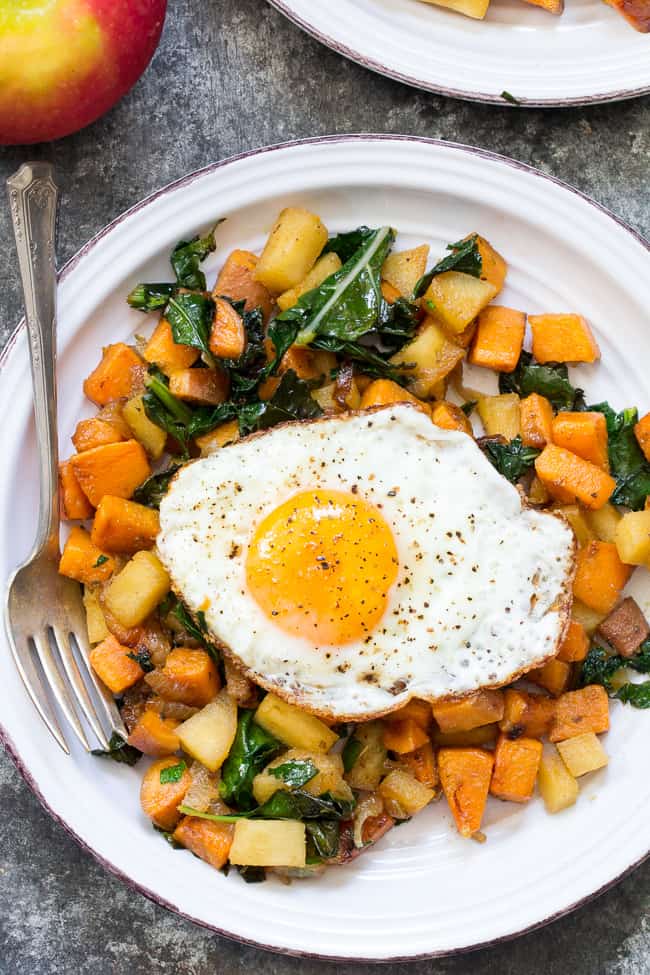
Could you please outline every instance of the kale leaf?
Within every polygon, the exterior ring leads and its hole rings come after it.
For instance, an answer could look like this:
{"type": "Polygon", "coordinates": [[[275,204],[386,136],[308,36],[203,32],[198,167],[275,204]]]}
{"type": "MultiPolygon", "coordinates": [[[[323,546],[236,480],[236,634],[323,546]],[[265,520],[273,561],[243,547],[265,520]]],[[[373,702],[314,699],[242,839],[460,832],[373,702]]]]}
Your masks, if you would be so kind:
{"type": "Polygon", "coordinates": [[[127,302],[132,308],[146,312],[150,312],[164,308],[177,287],[169,283],[149,283],[151,284],[140,283],[132,290],[127,297],[127,302]]]}
{"type": "Polygon", "coordinates": [[[641,709],[646,709],[650,708],[650,680],[638,684],[634,684],[630,682],[624,684],[615,692],[614,697],[624,703],[630,703],[633,707],[641,709]]]}
{"type": "Polygon", "coordinates": [[[345,744],[342,753],[342,759],[345,773],[349,772],[355,764],[364,747],[362,742],[352,736],[350,736],[345,744]]]}
{"type": "Polygon", "coordinates": [[[131,651],[127,652],[126,656],[138,664],[145,673],[149,673],[155,669],[149,651],[145,649],[141,649],[136,652],[131,651]]]}
{"type": "Polygon", "coordinates": [[[202,291],[206,290],[206,281],[205,276],[199,268],[200,263],[216,248],[215,233],[217,227],[222,221],[220,220],[204,237],[196,236],[189,242],[181,241],[177,243],[171,254],[170,261],[180,287],[202,291]]]}
{"type": "Polygon", "coordinates": [[[118,763],[125,764],[131,766],[135,765],[143,755],[140,751],[126,742],[120,735],[114,732],[109,741],[109,749],[106,751],[102,749],[98,749],[92,750],[91,754],[95,756],[109,758],[118,763]]]}
{"type": "Polygon", "coordinates": [[[531,468],[540,451],[534,448],[524,446],[521,437],[517,436],[512,441],[502,443],[495,439],[484,438],[480,445],[486,455],[498,472],[514,483],[531,468]]]}
{"type": "Polygon", "coordinates": [[[524,350],[513,373],[499,373],[499,393],[516,393],[522,397],[537,393],[547,398],[556,410],[585,410],[584,390],[573,387],[568,378],[568,369],[565,363],[550,363],[540,364],[534,361],[531,353],[524,350]]]}
{"type": "Polygon", "coordinates": [[[231,382],[231,399],[239,400],[250,395],[269,372],[266,359],[264,319],[262,309],[256,308],[247,312],[243,309],[243,302],[231,302],[236,311],[241,314],[246,336],[246,346],[244,351],[238,359],[229,359],[223,360],[223,364],[229,373],[231,382]]]}
{"type": "Polygon", "coordinates": [[[300,788],[312,779],[318,774],[318,769],[310,759],[304,760],[290,760],[272,768],[268,769],[269,774],[282,781],[291,788],[300,788]]]}
{"type": "Polygon", "coordinates": [[[626,506],[636,511],[644,507],[646,497],[650,494],[650,465],[646,459],[637,441],[633,428],[638,421],[638,412],[636,408],[629,408],[617,413],[605,402],[588,407],[590,410],[603,413],[607,422],[610,471],[618,483],[610,499],[612,503],[626,506]]]}
{"type": "Polygon", "coordinates": [[[169,391],[169,380],[157,367],[151,366],[145,381],[146,391],[143,397],[143,404],[147,415],[150,420],[173,437],[181,447],[182,456],[187,457],[189,438],[188,425],[192,418],[192,411],[180,400],[169,391]]]}
{"type": "Polygon", "coordinates": [[[590,649],[582,664],[579,682],[581,686],[596,684],[602,685],[610,694],[614,692],[611,680],[615,673],[627,664],[623,658],[617,655],[608,654],[604,648],[595,644],[590,649]]]}
{"type": "Polygon", "coordinates": [[[219,814],[204,813],[185,805],[179,805],[179,811],[184,814],[217,822],[236,822],[241,818],[284,819],[295,820],[345,820],[350,818],[356,804],[355,799],[344,799],[327,792],[319,796],[314,796],[299,789],[292,791],[278,789],[265,803],[248,811],[223,815],[219,814]]]}
{"type": "Polygon", "coordinates": [[[241,710],[239,716],[237,730],[234,742],[221,770],[220,794],[227,803],[232,804],[243,810],[250,810],[254,805],[252,786],[253,778],[283,749],[281,743],[254,722],[254,710],[241,710]]]}
{"type": "Polygon", "coordinates": [[[215,362],[209,348],[209,341],[215,307],[213,299],[203,294],[188,292],[182,292],[171,297],[167,305],[165,314],[171,328],[174,342],[190,346],[201,350],[208,362],[215,362]]]}
{"type": "Polygon", "coordinates": [[[371,237],[376,231],[366,226],[361,226],[352,231],[341,233],[330,238],[322,251],[322,255],[332,252],[336,254],[344,265],[371,237]]]}
{"type": "Polygon", "coordinates": [[[161,785],[179,782],[187,768],[186,764],[182,759],[178,763],[171,766],[167,766],[161,769],[159,777],[161,785]]]}
{"type": "Polygon", "coordinates": [[[259,430],[266,429],[280,423],[298,419],[309,419],[321,415],[322,411],[318,403],[312,398],[309,383],[299,378],[293,370],[288,370],[283,375],[279,385],[271,398],[265,401],[258,401],[238,407],[237,415],[240,433],[244,435],[259,430]]]}
{"type": "Polygon", "coordinates": [[[650,709],[650,679],[637,684],[625,682],[616,689],[611,680],[618,671],[627,668],[643,673],[650,673],[650,638],[641,645],[637,654],[628,658],[607,653],[605,649],[597,645],[591,647],[583,663],[579,682],[581,687],[591,684],[601,684],[610,696],[639,709],[650,709]]]}
{"type": "Polygon", "coordinates": [[[336,820],[311,820],[305,823],[307,833],[308,853],[307,861],[313,863],[323,859],[330,859],[338,854],[340,839],[340,822],[336,820]]]}
{"type": "Polygon", "coordinates": [[[362,368],[364,374],[376,378],[388,378],[396,382],[400,385],[408,385],[408,376],[402,371],[408,368],[408,363],[396,365],[387,360],[373,347],[364,345],[358,342],[348,342],[334,337],[325,336],[316,338],[310,347],[321,350],[333,352],[346,360],[358,363],[362,368]]]}
{"type": "Polygon", "coordinates": [[[137,488],[132,497],[138,503],[155,509],[159,509],[161,501],[167,492],[172,479],[176,472],[180,469],[180,465],[173,465],[162,471],[152,475],[137,488]]]}
{"type": "Polygon", "coordinates": [[[415,286],[413,293],[413,298],[419,298],[426,292],[435,276],[448,271],[453,270],[471,275],[475,277],[480,277],[482,272],[482,260],[478,244],[478,238],[476,234],[472,234],[466,239],[447,245],[447,250],[452,252],[439,261],[435,266],[419,279],[415,286]]]}
{"type": "Polygon", "coordinates": [[[236,867],[239,874],[246,883],[260,883],[266,881],[266,871],[265,867],[246,865],[240,865],[236,867]]]}

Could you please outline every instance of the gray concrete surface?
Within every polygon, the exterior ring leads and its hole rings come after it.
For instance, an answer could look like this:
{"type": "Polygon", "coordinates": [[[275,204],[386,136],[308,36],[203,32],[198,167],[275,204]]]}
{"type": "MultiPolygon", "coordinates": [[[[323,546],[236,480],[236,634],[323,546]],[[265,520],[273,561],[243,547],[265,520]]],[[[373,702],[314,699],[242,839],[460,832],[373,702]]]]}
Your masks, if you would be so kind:
{"type": "MultiPolygon", "coordinates": [[[[424,94],[372,74],[317,45],[260,0],[174,0],[170,10],[162,43],[148,72],[133,92],[102,121],[59,144],[0,151],[0,178],[4,180],[27,157],[53,160],[63,192],[59,250],[61,263],[115,215],[157,187],[211,161],[256,146],[316,134],[363,131],[411,133],[478,145],[517,158],[568,181],[606,205],[649,237],[650,98],[610,106],[554,111],[483,107],[424,94]]],[[[6,756],[1,756],[0,773],[0,972],[10,975],[106,975],[238,973],[285,975],[296,972],[359,975],[361,967],[287,959],[232,944],[177,918],[123,887],[84,853],[45,814],[6,756]]],[[[538,975],[639,975],[650,972],[650,861],[598,900],[550,927],[505,945],[457,958],[393,966],[394,973],[538,975]]],[[[20,300],[7,209],[0,203],[0,340],[4,342],[20,316],[20,300]]]]}

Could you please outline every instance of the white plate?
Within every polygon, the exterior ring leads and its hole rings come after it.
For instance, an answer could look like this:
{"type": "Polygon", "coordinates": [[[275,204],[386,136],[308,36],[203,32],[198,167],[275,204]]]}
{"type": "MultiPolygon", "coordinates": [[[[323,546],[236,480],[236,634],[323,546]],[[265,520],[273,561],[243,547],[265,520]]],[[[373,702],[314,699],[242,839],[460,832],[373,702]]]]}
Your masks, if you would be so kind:
{"type": "MultiPolygon", "coordinates": [[[[378,847],[348,866],[329,870],[323,879],[287,887],[277,882],[248,886],[236,875],[226,877],[164,843],[139,812],[138,794],[141,772],[84,755],[78,748],[66,759],[34,714],[3,644],[0,660],[2,734],[24,775],[51,813],[110,869],[144,893],[200,923],[237,938],[282,951],[345,958],[386,959],[446,953],[512,936],[568,910],[610,884],[646,856],[650,848],[650,751],[647,746],[649,715],[614,705],[613,728],[606,740],[611,766],[585,783],[577,806],[559,815],[547,816],[539,800],[524,808],[491,799],[484,826],[489,840],[482,846],[458,838],[443,801],[392,833],[378,847]]],[[[510,270],[503,301],[530,311],[577,310],[592,320],[602,346],[603,363],[576,372],[595,399],[607,396],[619,407],[633,403],[648,409],[650,270],[648,246],[609,214],[579,194],[537,172],[477,150],[414,139],[364,136],[315,140],[256,152],[209,167],[164,189],[119,218],[82,250],[62,272],[59,296],[59,418],[64,456],[77,419],[90,411],[82,398],[81,381],[98,358],[100,347],[144,329],[146,319],[126,306],[124,297],[137,280],[164,280],[169,276],[168,253],[175,242],[227,216],[207,268],[212,275],[233,245],[259,249],[280,207],[302,203],[318,212],[332,230],[390,222],[400,229],[400,243],[431,241],[433,253],[477,228],[508,258],[510,270]]],[[[28,550],[34,533],[37,477],[25,332],[19,329],[3,356],[0,389],[3,455],[0,489],[0,576],[2,580],[28,550]]],[[[649,576],[638,570],[637,595],[646,610],[650,609],[649,576]]]]}
{"type": "Polygon", "coordinates": [[[371,69],[411,85],[452,97],[508,105],[501,94],[506,90],[522,104],[533,106],[563,106],[620,100],[650,92],[650,35],[638,33],[602,0],[567,0],[564,14],[559,18],[520,0],[493,0],[484,21],[477,21],[454,12],[414,0],[328,0],[327,4],[306,0],[268,0],[278,10],[325,45],[371,69]]]}

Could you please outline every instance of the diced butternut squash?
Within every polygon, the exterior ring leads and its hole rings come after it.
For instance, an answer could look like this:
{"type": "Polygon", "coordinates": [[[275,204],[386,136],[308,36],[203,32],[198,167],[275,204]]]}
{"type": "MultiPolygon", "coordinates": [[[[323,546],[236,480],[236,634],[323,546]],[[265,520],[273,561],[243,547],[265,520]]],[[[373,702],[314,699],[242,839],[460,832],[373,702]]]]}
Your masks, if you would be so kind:
{"type": "Polygon", "coordinates": [[[529,671],[526,675],[526,679],[543,688],[556,697],[563,693],[568,688],[571,677],[571,666],[566,662],[556,658],[548,661],[542,667],[529,671]]]}
{"type": "Polygon", "coordinates": [[[314,266],[305,277],[297,286],[286,291],[278,296],[277,303],[282,312],[294,306],[302,295],[319,286],[342,266],[341,260],[333,251],[320,257],[314,266]]]}
{"type": "Polygon", "coordinates": [[[212,772],[218,771],[230,752],[237,731],[237,703],[225,690],[221,690],[213,700],[179,726],[177,732],[183,749],[212,772]]]}
{"type": "Polygon", "coordinates": [[[306,825],[300,821],[260,820],[241,819],[235,824],[234,835],[229,857],[232,864],[243,866],[259,866],[268,867],[279,866],[295,868],[305,867],[306,861],[306,825]]]}
{"type": "Polygon", "coordinates": [[[505,691],[504,715],[499,724],[500,730],[510,738],[514,739],[522,737],[533,738],[541,738],[548,734],[554,716],[556,701],[542,694],[534,694],[510,688],[505,691]]]}
{"type": "Polygon", "coordinates": [[[429,245],[421,245],[415,248],[389,254],[382,267],[381,273],[382,279],[396,289],[398,296],[410,297],[413,292],[418,281],[425,274],[429,251],[429,245]]]}
{"type": "Polygon", "coordinates": [[[546,485],[551,495],[561,501],[568,503],[578,501],[590,510],[596,510],[603,507],[611,496],[616,486],[614,479],[601,468],[569,451],[549,443],[535,461],[535,468],[538,476],[546,485]]]}
{"type": "Polygon", "coordinates": [[[600,685],[590,685],[581,689],[563,694],[558,701],[549,734],[550,741],[557,742],[588,732],[599,734],[609,730],[609,700],[606,690],[600,685]]]}
{"type": "Polygon", "coordinates": [[[173,840],[216,869],[221,869],[227,861],[233,841],[234,829],[233,824],[209,821],[195,817],[185,816],[179,823],[173,834],[173,840]]]}
{"type": "Polygon", "coordinates": [[[222,296],[227,297],[235,301],[245,301],[245,311],[251,311],[258,307],[262,309],[264,319],[268,320],[273,307],[273,301],[267,289],[255,276],[258,260],[257,256],[249,251],[235,249],[227,258],[219,274],[212,293],[215,298],[222,296]]]}
{"type": "Polygon", "coordinates": [[[89,662],[95,672],[106,686],[116,695],[121,694],[140,680],[144,673],[139,664],[127,655],[132,652],[129,647],[124,646],[110,633],[101,643],[92,648],[89,654],[89,662]]]}
{"type": "Polygon", "coordinates": [[[179,758],[171,756],[154,762],[145,773],[142,781],[140,793],[140,800],[143,811],[157,826],[164,830],[169,831],[173,830],[181,817],[177,807],[181,804],[190,787],[192,780],[189,770],[185,768],[178,780],[161,782],[161,771],[179,765],[179,758]]]}
{"type": "Polygon", "coordinates": [[[586,657],[589,647],[589,639],[583,626],[575,620],[571,619],[558,653],[558,659],[569,663],[580,662],[586,657]]]}
{"type": "Polygon", "coordinates": [[[579,546],[585,546],[594,539],[594,535],[587,517],[587,512],[577,504],[565,505],[553,504],[553,510],[564,516],[569,523],[573,531],[579,546]]]}
{"type": "Polygon", "coordinates": [[[180,749],[180,741],[176,732],[178,721],[170,718],[163,718],[156,710],[146,709],[139,717],[128,738],[128,743],[139,750],[144,754],[154,757],[161,757],[173,754],[180,749]]]}
{"type": "Polygon", "coordinates": [[[112,401],[131,396],[143,380],[144,368],[142,361],[133,348],[123,343],[116,343],[105,348],[100,363],[84,382],[83,387],[85,395],[98,406],[102,406],[112,401]]]}
{"type": "Polygon", "coordinates": [[[237,441],[240,437],[238,420],[232,420],[224,423],[207,433],[196,438],[195,443],[201,452],[202,456],[206,456],[213,452],[230,443],[237,441]]]}
{"type": "Polygon", "coordinates": [[[480,829],[489,790],[494,761],[492,753],[476,748],[441,748],[438,754],[438,765],[441,784],[460,834],[465,837],[470,837],[480,829]]]}
{"type": "Polygon", "coordinates": [[[410,378],[409,388],[415,396],[425,399],[434,394],[438,383],[451,373],[464,356],[464,349],[457,345],[430,315],[425,320],[418,335],[391,358],[390,363],[403,369],[404,375],[410,378]]]}
{"type": "Polygon", "coordinates": [[[609,503],[595,511],[589,511],[585,513],[586,520],[594,536],[598,539],[606,542],[615,543],[618,525],[621,520],[622,516],[615,506],[609,503]]]}
{"type": "Polygon", "coordinates": [[[246,346],[246,332],[242,317],[228,300],[218,297],[215,300],[215,310],[209,340],[209,347],[212,354],[218,358],[231,359],[237,359],[244,353],[246,346]]]}
{"type": "Polygon", "coordinates": [[[446,732],[466,731],[484,725],[500,721],[503,716],[504,708],[504,696],[501,690],[478,690],[459,700],[434,703],[432,707],[433,715],[441,731],[446,732]]]}
{"type": "Polygon", "coordinates": [[[557,743],[557,748],[569,772],[576,778],[606,766],[608,762],[608,757],[600,741],[593,732],[587,732],[557,743]]]}
{"type": "Polygon", "coordinates": [[[381,292],[383,298],[388,304],[392,304],[399,299],[401,295],[397,288],[396,288],[388,282],[383,279],[380,284],[381,292]]]}
{"type": "Polygon", "coordinates": [[[549,748],[544,751],[540,764],[538,776],[538,788],[545,804],[547,812],[554,814],[575,804],[579,793],[579,787],[577,781],[566,766],[556,748],[549,748]]]}
{"type": "Polygon", "coordinates": [[[134,490],[150,476],[151,470],[144,448],[135,439],[122,442],[104,445],[73,456],[70,461],[78,481],[85,495],[94,507],[98,507],[105,494],[129,499],[134,490]]]}
{"type": "Polygon", "coordinates": [[[85,520],[91,518],[94,510],[88,499],[82,490],[70,461],[66,461],[59,464],[59,494],[62,520],[85,520]]]}
{"type": "Polygon", "coordinates": [[[522,441],[524,445],[540,449],[552,442],[553,407],[547,398],[536,393],[531,394],[520,400],[520,421],[522,441]]]}
{"type": "Polygon", "coordinates": [[[361,743],[362,748],[354,764],[345,776],[348,783],[352,788],[364,791],[373,791],[377,789],[381,778],[384,773],[387,754],[383,739],[383,721],[371,721],[356,726],[352,737],[361,743]]]}
{"type": "Polygon", "coordinates": [[[434,277],[422,300],[424,310],[452,333],[462,333],[467,327],[495,296],[498,289],[491,283],[461,272],[448,271],[434,277]]]}
{"type": "Polygon", "coordinates": [[[149,363],[157,365],[162,371],[166,373],[191,367],[199,358],[200,350],[191,346],[174,342],[171,326],[163,316],[158,323],[143,352],[144,359],[149,363]]]}
{"type": "Polygon", "coordinates": [[[432,715],[431,706],[429,702],[416,698],[412,698],[408,703],[398,710],[393,712],[388,716],[387,720],[391,721],[409,718],[413,719],[415,723],[425,730],[428,730],[432,723],[432,715]]]}
{"type": "Polygon", "coordinates": [[[360,406],[361,410],[379,406],[392,405],[396,403],[411,403],[423,412],[430,416],[430,407],[397,383],[388,379],[376,379],[366,388],[361,397],[360,406]]]}
{"type": "Polygon", "coordinates": [[[441,400],[432,405],[431,410],[431,418],[434,424],[444,429],[455,430],[471,435],[474,434],[470,420],[460,407],[455,404],[445,400],[441,400]]]}
{"type": "Polygon", "coordinates": [[[593,541],[577,551],[577,567],[573,585],[574,594],[580,601],[600,613],[606,614],[612,611],[619,599],[632,571],[629,566],[622,563],[615,544],[598,541],[593,541]]]}
{"type": "Polygon", "coordinates": [[[564,0],[525,0],[525,2],[538,7],[554,15],[561,15],[564,10],[564,0]]]}
{"type": "Polygon", "coordinates": [[[581,362],[594,363],[600,356],[600,350],[587,322],[582,316],[574,314],[544,314],[527,317],[532,331],[532,350],[534,358],[540,363],[553,362],[581,362]]]}
{"type": "Polygon", "coordinates": [[[261,283],[273,294],[279,294],[300,284],[314,265],[328,240],[328,233],[320,218],[306,209],[298,207],[288,207],[281,211],[272,229],[256,268],[255,279],[261,283]]]}
{"type": "Polygon", "coordinates": [[[115,561],[113,557],[93,544],[90,534],[83,528],[75,525],[72,529],[63,549],[59,565],[59,571],[62,575],[80,582],[89,584],[101,582],[108,580],[115,570],[115,561]]]}
{"type": "Polygon", "coordinates": [[[635,424],[634,431],[636,438],[647,460],[650,461],[650,412],[646,414],[635,424]]]}
{"type": "Polygon", "coordinates": [[[91,539],[96,546],[105,551],[132,554],[142,549],[153,548],[159,529],[159,516],[156,510],[122,498],[104,495],[97,509],[91,531],[91,539]]]}
{"type": "Polygon", "coordinates": [[[412,752],[401,755],[401,759],[411,773],[418,781],[431,790],[435,790],[438,784],[438,777],[434,751],[430,742],[421,746],[412,752]]]}
{"type": "Polygon", "coordinates": [[[401,719],[387,721],[384,731],[384,744],[388,750],[401,754],[412,751],[430,741],[426,732],[411,716],[401,719]]]}
{"type": "Polygon", "coordinates": [[[170,374],[169,381],[169,389],[172,394],[181,400],[200,405],[218,405],[226,400],[229,389],[229,381],[227,373],[221,369],[213,369],[205,367],[199,367],[175,371],[170,374]]]}
{"type": "Polygon", "coordinates": [[[646,0],[605,0],[609,5],[620,13],[635,30],[644,33],[650,33],[650,9],[647,4],[646,0]]]}
{"type": "Polygon", "coordinates": [[[502,372],[513,372],[519,359],[524,340],[526,317],[524,313],[507,307],[492,305],[482,310],[478,317],[478,324],[469,358],[472,364],[502,372]]]}
{"type": "MultiPolygon", "coordinates": [[[[383,779],[379,787],[379,792],[387,806],[387,811],[391,814],[391,803],[396,803],[398,808],[394,812],[413,816],[427,805],[435,796],[434,790],[425,785],[407,771],[399,769],[394,769],[383,779]]],[[[395,818],[404,818],[403,815],[395,818]]]]}
{"type": "Polygon", "coordinates": [[[281,375],[290,370],[294,371],[299,378],[307,380],[321,379],[323,376],[316,354],[310,349],[293,345],[287,351],[284,355],[280,363],[277,374],[281,375]]]}
{"type": "Polygon", "coordinates": [[[543,749],[542,742],[535,738],[523,737],[513,739],[506,735],[501,735],[497,743],[494,756],[494,766],[490,789],[491,794],[503,800],[522,803],[527,802],[532,796],[534,789],[543,749]]]}
{"type": "Polygon", "coordinates": [[[132,435],[145,449],[148,455],[154,460],[159,460],[165,450],[167,437],[167,433],[150,420],[145,411],[143,397],[139,395],[130,399],[123,407],[123,415],[132,435]]]}
{"type": "Polygon", "coordinates": [[[520,399],[515,393],[480,397],[477,409],[487,435],[492,436],[500,435],[511,441],[520,434],[520,399]]]}
{"type": "Polygon", "coordinates": [[[104,614],[99,601],[97,587],[84,584],[83,600],[86,617],[86,621],[88,638],[90,645],[102,642],[109,634],[104,614]]]}
{"type": "Polygon", "coordinates": [[[583,626],[588,636],[592,636],[606,614],[599,613],[587,606],[578,599],[574,598],[571,610],[571,617],[583,626]]]}
{"type": "Polygon", "coordinates": [[[630,565],[650,565],[650,508],[642,511],[629,512],[623,515],[616,528],[615,543],[620,560],[624,563],[630,565]]]}
{"type": "Polygon", "coordinates": [[[444,732],[435,729],[432,733],[432,739],[436,746],[443,747],[475,747],[490,746],[495,743],[499,727],[495,722],[464,731],[444,732]]]}
{"type": "Polygon", "coordinates": [[[475,19],[483,19],[487,12],[489,5],[489,0],[422,0],[424,2],[453,10],[465,16],[475,19]]]}
{"type": "Polygon", "coordinates": [[[302,748],[317,752],[328,752],[339,737],[319,719],[269,693],[260,704],[255,714],[255,721],[267,731],[289,746],[302,748]]]}
{"type": "Polygon", "coordinates": [[[146,681],[163,700],[174,701],[193,707],[203,707],[215,698],[220,688],[221,683],[217,669],[207,652],[201,649],[192,649],[180,647],[174,649],[169,653],[161,670],[156,670],[147,675],[146,681]]]}
{"type": "Polygon", "coordinates": [[[608,450],[608,437],[606,419],[603,413],[597,412],[567,412],[559,412],[553,419],[552,430],[552,440],[558,447],[566,449],[605,470],[609,471],[608,450]]]}
{"type": "Polygon", "coordinates": [[[490,283],[497,289],[497,293],[502,290],[505,280],[507,272],[507,265],[505,260],[487,240],[479,235],[477,235],[477,244],[482,263],[481,278],[490,283]]]}
{"type": "Polygon", "coordinates": [[[121,626],[128,628],[136,627],[146,619],[169,592],[170,580],[168,573],[156,555],[150,551],[140,551],[135,554],[126,565],[112,580],[104,597],[107,610],[113,615],[121,626]]]}
{"type": "Polygon", "coordinates": [[[77,424],[75,432],[71,438],[76,451],[79,452],[109,443],[120,442],[123,438],[118,429],[113,425],[97,416],[82,420],[77,424]]]}

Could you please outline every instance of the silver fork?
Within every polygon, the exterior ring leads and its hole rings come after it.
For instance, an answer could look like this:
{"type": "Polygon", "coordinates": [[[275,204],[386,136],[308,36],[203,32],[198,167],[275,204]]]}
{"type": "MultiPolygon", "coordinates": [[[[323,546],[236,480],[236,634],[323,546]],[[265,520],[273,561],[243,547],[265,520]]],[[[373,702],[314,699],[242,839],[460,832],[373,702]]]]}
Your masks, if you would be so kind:
{"type": "Polygon", "coordinates": [[[24,296],[33,385],[36,436],[39,456],[40,505],[36,540],[29,559],[15,571],[8,584],[5,621],[11,652],[30,699],[60,747],[69,755],[69,749],[50,699],[54,699],[84,749],[91,750],[80,718],[81,714],[105,751],[109,748],[109,738],[114,734],[126,738],[126,732],[113,697],[94,674],[86,661],[89,649],[84,608],[79,584],[58,574],[59,545],[58,447],[56,413],[56,301],[55,230],[58,193],[50,164],[37,162],[24,164],[7,183],[24,296]],[[96,690],[93,703],[87,681],[96,690]]]}

